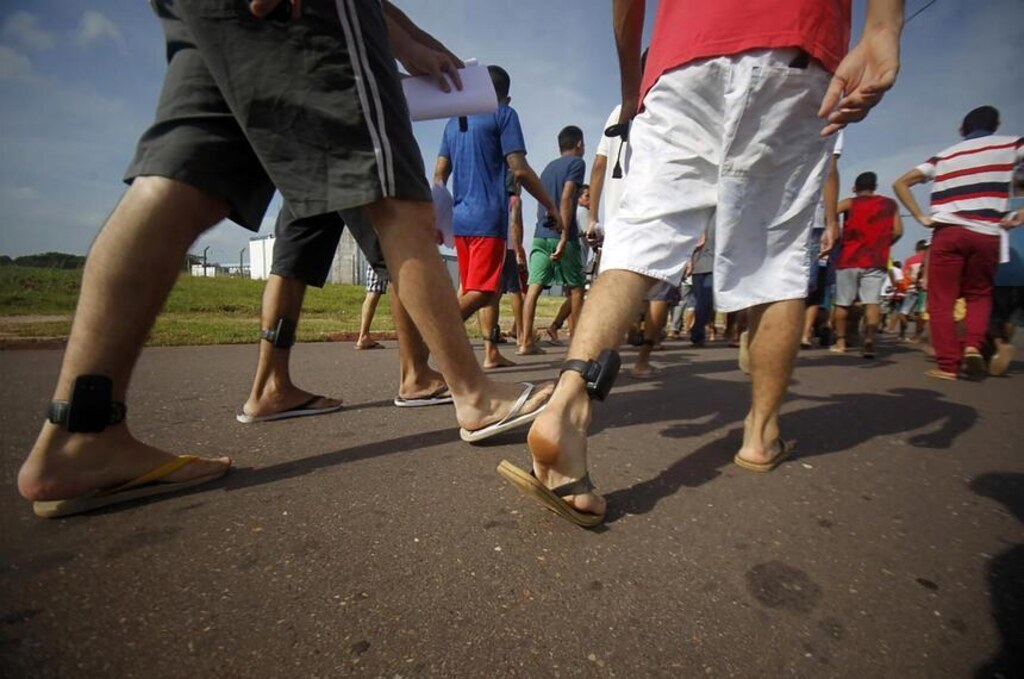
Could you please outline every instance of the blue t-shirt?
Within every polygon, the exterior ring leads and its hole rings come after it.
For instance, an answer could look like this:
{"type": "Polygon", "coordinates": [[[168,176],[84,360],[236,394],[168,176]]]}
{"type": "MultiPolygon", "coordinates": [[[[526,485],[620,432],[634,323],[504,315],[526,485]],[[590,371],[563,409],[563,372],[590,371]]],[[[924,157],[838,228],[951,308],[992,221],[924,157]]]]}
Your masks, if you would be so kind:
{"type": "Polygon", "coordinates": [[[455,236],[477,236],[507,238],[508,226],[508,197],[506,189],[506,158],[509,154],[527,152],[517,113],[509,105],[501,104],[494,114],[467,116],[467,128],[465,132],[460,131],[458,118],[448,120],[442,139],[439,156],[448,158],[452,164],[453,232],[455,236]]]}
{"type": "MultiPolygon", "coordinates": [[[[564,185],[568,181],[573,181],[578,189],[584,183],[585,173],[585,163],[581,158],[567,155],[554,160],[547,165],[540,177],[542,185],[556,206],[560,206],[564,185]]],[[[560,238],[559,232],[545,226],[547,212],[543,205],[538,204],[537,222],[534,234],[534,238],[560,238]]],[[[579,233],[576,218],[578,191],[574,194],[570,214],[571,223],[567,225],[569,241],[578,238],[579,233]]]]}
{"type": "Polygon", "coordinates": [[[1010,251],[1010,260],[1000,264],[996,272],[994,284],[998,286],[1024,286],[1024,226],[1009,231],[1010,251]]]}

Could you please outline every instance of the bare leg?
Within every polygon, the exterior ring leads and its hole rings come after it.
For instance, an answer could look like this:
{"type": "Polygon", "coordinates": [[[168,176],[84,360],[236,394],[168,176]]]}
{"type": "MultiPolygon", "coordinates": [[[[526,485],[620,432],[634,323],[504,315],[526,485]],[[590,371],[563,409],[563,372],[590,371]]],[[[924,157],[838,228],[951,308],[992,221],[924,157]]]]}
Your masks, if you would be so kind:
{"type": "Polygon", "coordinates": [[[644,343],[639,350],[636,363],[629,373],[632,377],[640,379],[649,377],[658,371],[650,363],[650,357],[667,319],[668,311],[667,303],[655,300],[648,303],[649,307],[644,326],[644,343]]]}
{"type": "Polygon", "coordinates": [[[389,299],[398,342],[400,377],[398,394],[401,398],[408,399],[423,398],[435,393],[445,384],[444,376],[429,367],[429,350],[401,302],[397,294],[391,294],[389,299]]]}
{"type": "Polygon", "coordinates": [[[875,337],[878,331],[881,320],[881,309],[879,304],[864,304],[864,311],[866,320],[865,331],[862,347],[864,354],[873,354],[875,343],[875,337]]]}
{"type": "Polygon", "coordinates": [[[567,297],[560,306],[555,317],[547,328],[546,331],[550,342],[554,344],[560,344],[560,339],[557,332],[564,326],[567,319],[569,319],[573,310],[571,297],[567,297]]]}
{"type": "Polygon", "coordinates": [[[368,348],[377,344],[370,338],[370,331],[379,301],[382,295],[380,292],[367,292],[361,308],[361,313],[359,335],[356,344],[356,348],[368,348]]]}
{"type": "Polygon", "coordinates": [[[846,340],[849,315],[849,307],[840,306],[836,305],[834,313],[835,341],[831,351],[838,352],[844,352],[847,348],[847,340],[846,340]]]}
{"type": "Polygon", "coordinates": [[[571,288],[569,291],[569,296],[567,300],[570,304],[571,313],[569,319],[570,326],[569,331],[570,335],[575,332],[582,310],[584,303],[584,291],[581,286],[580,288],[571,288]]]}
{"type": "MultiPolygon", "coordinates": [[[[295,407],[311,399],[314,394],[298,388],[291,381],[289,368],[290,348],[275,348],[270,342],[261,340],[259,344],[259,354],[256,372],[249,397],[243,407],[243,413],[253,416],[263,416],[281,412],[295,407]]],[[[265,287],[261,313],[261,328],[273,328],[281,317],[297,322],[300,315],[306,286],[302,280],[271,274],[265,287]]],[[[322,397],[310,405],[317,408],[336,406],[342,402],[338,399],[322,397]]]]}
{"type": "Polygon", "coordinates": [[[801,345],[808,347],[811,345],[811,340],[814,327],[818,312],[818,305],[806,305],[804,319],[804,325],[801,340],[801,345]]]}
{"type": "Polygon", "coordinates": [[[523,315],[523,294],[520,292],[509,293],[514,320],[513,325],[513,333],[516,337],[516,343],[517,347],[521,345],[522,337],[521,338],[523,325],[522,321],[523,315]]]}
{"type": "MultiPolygon", "coordinates": [[[[382,199],[364,209],[379,237],[396,293],[434,356],[452,392],[459,424],[467,429],[475,430],[499,420],[509,412],[521,392],[520,385],[496,382],[487,379],[475,358],[464,327],[458,301],[437,249],[431,203],[382,199]]],[[[537,389],[525,405],[523,412],[535,410],[549,398],[550,388],[537,389]]]]}
{"type": "Polygon", "coordinates": [[[523,320],[518,354],[540,353],[535,344],[534,330],[536,307],[539,297],[543,289],[541,285],[537,284],[530,284],[525,297],[522,322],[523,320]]]}
{"type": "MultiPolygon", "coordinates": [[[[547,408],[532,425],[528,438],[536,475],[550,489],[582,477],[587,471],[586,455],[587,443],[586,435],[591,419],[591,405],[582,377],[576,372],[568,371],[562,374],[547,408]]],[[[617,348],[632,319],[639,313],[643,297],[655,280],[629,271],[610,270],[601,273],[591,290],[591,299],[586,305],[568,351],[567,359],[595,359],[602,350],[617,348]]],[[[581,511],[602,514],[606,502],[597,494],[589,493],[584,495],[570,496],[565,500],[581,511]]]]}
{"type": "Polygon", "coordinates": [[[483,368],[492,369],[515,366],[515,363],[502,355],[497,344],[490,340],[491,329],[498,326],[500,295],[494,294],[490,303],[479,311],[479,315],[481,330],[484,337],[484,357],[483,368]]]}
{"type": "Polygon", "coordinates": [[[492,293],[474,290],[466,292],[461,290],[458,299],[460,312],[463,322],[465,322],[480,310],[484,308],[491,303],[492,298],[496,296],[492,293]]]}
{"type": "Polygon", "coordinates": [[[797,299],[751,307],[749,317],[749,348],[752,385],[752,406],[745,420],[744,439],[739,455],[755,464],[768,462],[780,452],[778,413],[792,373],[794,360],[799,348],[799,337],[803,312],[803,300],[797,299]]]}
{"type": "MultiPolygon", "coordinates": [[[[134,181],[94,242],[86,264],[76,313],[53,398],[69,399],[75,377],[96,373],[113,379],[113,400],[123,402],[141,347],[174,283],[189,246],[201,233],[227,215],[227,206],[197,189],[179,182],[157,177],[140,177],[134,181]]],[[[138,477],[174,459],[174,455],[143,444],[131,435],[126,424],[113,425],[98,434],[74,434],[47,422],[18,475],[19,492],[28,500],[55,500],[78,496],[98,488],[106,488],[138,477]]],[[[170,482],[178,482],[222,472],[232,461],[224,456],[187,465],[165,478],[170,482]]]]}

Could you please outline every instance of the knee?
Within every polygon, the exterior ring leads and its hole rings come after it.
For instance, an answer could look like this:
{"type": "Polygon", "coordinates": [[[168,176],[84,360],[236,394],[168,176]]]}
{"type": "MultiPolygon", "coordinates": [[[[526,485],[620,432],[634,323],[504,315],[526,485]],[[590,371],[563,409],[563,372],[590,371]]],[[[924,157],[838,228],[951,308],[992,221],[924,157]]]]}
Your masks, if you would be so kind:
{"type": "Polygon", "coordinates": [[[176,228],[191,228],[197,235],[229,216],[230,208],[226,201],[194,186],[177,180],[158,176],[141,176],[134,179],[125,198],[138,199],[158,210],[166,210],[176,215],[175,222],[176,228]]]}

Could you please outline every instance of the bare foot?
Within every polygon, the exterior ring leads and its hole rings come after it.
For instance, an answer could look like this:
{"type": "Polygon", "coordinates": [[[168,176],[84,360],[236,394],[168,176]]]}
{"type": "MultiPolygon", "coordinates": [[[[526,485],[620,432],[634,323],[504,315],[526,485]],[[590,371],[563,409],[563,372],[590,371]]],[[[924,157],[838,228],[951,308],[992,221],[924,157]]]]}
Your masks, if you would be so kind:
{"type": "Polygon", "coordinates": [[[436,394],[446,387],[446,382],[441,374],[428,368],[421,373],[410,376],[400,385],[398,394],[401,399],[410,400],[425,398],[436,394]]]}
{"type": "MultiPolygon", "coordinates": [[[[144,444],[135,439],[124,425],[109,427],[100,434],[71,434],[53,424],[46,422],[32,450],[18,473],[18,488],[21,495],[29,501],[59,500],[77,497],[99,489],[110,488],[137,478],[175,459],[175,455],[144,444]]],[[[186,465],[162,479],[163,482],[177,483],[222,473],[232,464],[230,457],[214,458],[202,458],[194,463],[186,465]]]]}
{"type": "Polygon", "coordinates": [[[255,417],[263,417],[286,411],[304,404],[311,409],[331,408],[341,405],[342,400],[321,396],[310,402],[315,395],[292,385],[282,389],[273,389],[269,387],[259,396],[251,395],[242,408],[243,414],[255,417]]]}
{"type": "Polygon", "coordinates": [[[491,359],[485,359],[482,365],[483,368],[489,370],[507,367],[513,367],[517,365],[516,363],[505,357],[499,352],[495,352],[495,358],[491,359]]]}
{"type": "Polygon", "coordinates": [[[549,326],[546,330],[547,337],[547,341],[554,345],[562,345],[556,328],[549,326]]]}
{"type": "Polygon", "coordinates": [[[355,349],[358,350],[381,349],[385,347],[375,340],[370,339],[360,340],[355,343],[355,349]]]}
{"type": "Polygon", "coordinates": [[[742,447],[736,456],[756,466],[764,466],[769,465],[774,461],[787,452],[787,448],[781,439],[776,438],[765,447],[752,447],[746,446],[742,447]]]}
{"type": "Polygon", "coordinates": [[[539,355],[548,353],[545,350],[537,346],[535,342],[530,344],[522,345],[516,351],[517,355],[539,355]]]}
{"type": "Polygon", "coordinates": [[[629,370],[629,376],[635,379],[647,379],[659,373],[659,369],[649,363],[638,363],[629,370]]]}
{"type": "MultiPolygon", "coordinates": [[[[456,416],[459,426],[470,431],[474,431],[500,421],[508,415],[524,391],[523,383],[516,383],[491,381],[487,386],[482,396],[468,403],[464,398],[456,397],[456,416]]],[[[549,400],[554,388],[554,383],[537,384],[530,396],[520,409],[520,414],[530,413],[545,405],[549,400]]]]}
{"type": "MultiPolygon", "coordinates": [[[[591,417],[591,402],[583,388],[582,379],[567,373],[560,382],[547,408],[534,422],[528,434],[528,443],[533,459],[533,469],[538,480],[551,490],[583,477],[587,472],[586,452],[587,444],[587,431],[591,417]]],[[[598,494],[590,492],[585,494],[567,496],[563,499],[578,511],[602,516],[606,510],[606,501],[598,494]]]]}

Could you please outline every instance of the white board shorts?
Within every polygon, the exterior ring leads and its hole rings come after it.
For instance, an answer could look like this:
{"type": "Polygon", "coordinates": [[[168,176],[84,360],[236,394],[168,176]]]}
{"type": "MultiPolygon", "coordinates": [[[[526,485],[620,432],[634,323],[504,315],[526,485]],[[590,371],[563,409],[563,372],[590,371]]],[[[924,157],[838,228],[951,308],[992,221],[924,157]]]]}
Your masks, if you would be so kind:
{"type": "Polygon", "coordinates": [[[793,49],[755,51],[697,61],[663,74],[644,99],[644,110],[634,119],[630,134],[631,159],[622,198],[614,218],[607,224],[601,271],[623,269],[677,285],[697,239],[710,221],[715,227],[714,295],[719,311],[731,312],[766,303],[806,297],[810,265],[809,240],[833,139],[818,136],[825,123],[816,116],[831,76],[816,61],[801,69],[788,66],[800,51],[793,49]]]}

